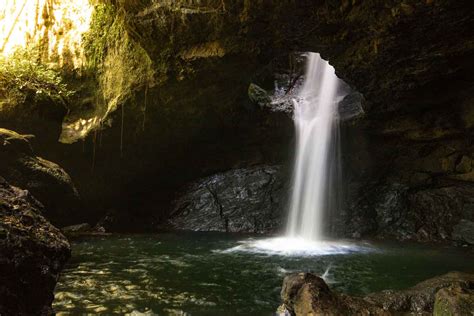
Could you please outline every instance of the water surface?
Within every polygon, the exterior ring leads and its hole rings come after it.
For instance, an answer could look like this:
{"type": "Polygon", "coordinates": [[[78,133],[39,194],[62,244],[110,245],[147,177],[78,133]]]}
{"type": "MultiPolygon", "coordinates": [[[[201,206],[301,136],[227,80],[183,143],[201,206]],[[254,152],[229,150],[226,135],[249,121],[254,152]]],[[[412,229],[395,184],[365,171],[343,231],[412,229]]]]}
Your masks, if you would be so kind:
{"type": "Polygon", "coordinates": [[[59,315],[101,314],[106,315],[116,314],[201,315],[271,315],[280,303],[279,295],[284,274],[294,271],[309,271],[321,275],[330,267],[327,279],[333,288],[346,293],[360,295],[384,289],[403,289],[427,278],[454,270],[466,271],[473,270],[474,258],[459,249],[440,247],[434,248],[417,245],[375,244],[359,243],[360,251],[337,252],[317,255],[303,254],[288,256],[249,249],[249,245],[265,243],[267,239],[208,233],[191,233],[187,234],[168,234],[102,237],[72,242],[73,254],[57,286],[54,306],[59,315]]]}

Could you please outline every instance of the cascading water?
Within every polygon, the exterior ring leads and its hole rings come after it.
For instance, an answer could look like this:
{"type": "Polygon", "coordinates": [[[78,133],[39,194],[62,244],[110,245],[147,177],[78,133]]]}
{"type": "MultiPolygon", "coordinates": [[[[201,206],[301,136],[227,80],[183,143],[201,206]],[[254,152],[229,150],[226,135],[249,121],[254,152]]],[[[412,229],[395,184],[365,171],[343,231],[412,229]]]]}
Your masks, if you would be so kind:
{"type": "Polygon", "coordinates": [[[305,80],[303,86],[294,102],[294,119],[296,130],[296,152],[291,199],[287,231],[287,237],[300,237],[306,240],[321,240],[323,236],[323,226],[324,214],[329,206],[329,198],[332,194],[334,181],[330,181],[331,173],[331,165],[336,158],[332,149],[336,134],[337,104],[342,97],[337,94],[341,82],[335,74],[335,69],[317,53],[308,53],[305,80]]]}
{"type": "MultiPolygon", "coordinates": [[[[286,235],[281,237],[262,239],[250,239],[242,241],[235,247],[222,251],[226,253],[233,252],[244,252],[299,256],[339,255],[355,252],[368,252],[374,250],[370,247],[347,242],[323,240],[326,215],[333,207],[333,203],[338,197],[338,179],[336,170],[339,166],[337,151],[338,131],[338,117],[337,106],[345,94],[339,91],[345,91],[349,88],[336,76],[334,68],[317,53],[308,53],[305,80],[297,95],[293,100],[294,106],[294,119],[297,137],[296,152],[291,199],[286,235]]],[[[289,96],[276,86],[276,102],[286,102],[289,96]]]]}

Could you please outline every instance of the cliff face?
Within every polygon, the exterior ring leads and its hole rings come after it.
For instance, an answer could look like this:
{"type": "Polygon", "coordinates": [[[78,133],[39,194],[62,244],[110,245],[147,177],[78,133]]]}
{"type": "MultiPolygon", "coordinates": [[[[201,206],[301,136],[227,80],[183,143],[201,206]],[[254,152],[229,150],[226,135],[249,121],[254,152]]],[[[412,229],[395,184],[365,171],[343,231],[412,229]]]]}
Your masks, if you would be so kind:
{"type": "Polygon", "coordinates": [[[98,77],[79,90],[80,106],[71,107],[65,123],[71,133],[77,128],[88,136],[83,143],[61,145],[45,141],[42,155],[65,166],[70,172],[93,214],[110,209],[144,218],[146,222],[160,222],[166,215],[165,209],[178,187],[199,177],[234,168],[263,164],[288,163],[293,123],[285,114],[264,112],[248,101],[247,90],[251,81],[271,91],[276,73],[293,74],[295,66],[290,54],[299,51],[317,51],[335,67],[338,75],[365,97],[365,118],[343,125],[347,202],[338,221],[339,233],[352,236],[389,235],[393,238],[436,239],[452,238],[453,228],[462,221],[472,221],[471,203],[474,109],[472,73],[474,56],[473,14],[468,0],[386,1],[276,1],[219,0],[187,1],[123,0],[108,3],[109,8],[94,18],[92,34],[104,35],[109,43],[89,42],[86,52],[99,67],[98,77]],[[434,204],[442,215],[426,225],[425,218],[434,204]],[[95,89],[109,93],[89,93],[95,89]]]}
{"type": "MultiPolygon", "coordinates": [[[[221,121],[232,128],[236,119],[244,113],[241,98],[250,80],[268,87],[275,72],[291,68],[287,63],[289,53],[296,51],[318,51],[336,68],[337,74],[365,97],[365,118],[343,126],[345,180],[348,199],[339,219],[339,234],[352,236],[375,235],[390,238],[428,240],[456,239],[456,228],[461,222],[472,221],[472,181],[473,97],[474,87],[471,75],[474,67],[474,18],[467,1],[394,1],[390,2],[370,1],[282,1],[277,4],[266,1],[209,1],[198,2],[126,1],[121,4],[129,16],[128,25],[135,37],[153,60],[161,77],[160,108],[170,107],[179,112],[176,117],[194,131],[216,125],[211,118],[231,109],[235,116],[226,115],[221,121]],[[188,110],[194,109],[188,120],[186,114],[188,110]],[[436,216],[429,215],[434,208],[436,216]],[[201,87],[198,94],[192,92],[201,87]]],[[[258,162],[269,162],[266,155],[258,162]]],[[[258,140],[267,145],[271,140],[258,140]]],[[[156,117],[164,113],[158,110],[156,117]]]]}

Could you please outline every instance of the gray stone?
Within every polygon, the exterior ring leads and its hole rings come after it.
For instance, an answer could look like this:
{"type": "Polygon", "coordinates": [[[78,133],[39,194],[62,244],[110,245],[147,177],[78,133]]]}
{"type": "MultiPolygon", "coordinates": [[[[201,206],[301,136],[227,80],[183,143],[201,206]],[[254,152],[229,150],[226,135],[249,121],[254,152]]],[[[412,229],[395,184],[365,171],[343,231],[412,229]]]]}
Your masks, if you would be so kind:
{"type": "Polygon", "coordinates": [[[251,83],[249,86],[248,91],[248,95],[251,101],[255,104],[259,106],[260,108],[271,107],[271,99],[268,93],[262,88],[255,84],[251,83]]]}
{"type": "Polygon", "coordinates": [[[415,239],[419,241],[435,241],[448,240],[452,238],[452,233],[457,229],[453,228],[468,214],[464,210],[467,205],[471,204],[474,197],[474,188],[459,186],[452,186],[450,187],[421,190],[410,194],[409,199],[409,212],[408,217],[412,219],[418,229],[415,239]]]}
{"type": "Polygon", "coordinates": [[[466,220],[462,219],[464,220],[459,221],[459,223],[453,227],[452,238],[454,240],[458,242],[474,245],[474,222],[466,220]]]}
{"type": "Polygon", "coordinates": [[[173,228],[181,230],[264,233],[276,231],[281,225],[284,214],[285,199],[287,195],[284,178],[280,167],[263,166],[244,169],[237,169],[205,178],[192,183],[184,193],[179,197],[175,203],[170,222],[173,228]]]}
{"type": "Polygon", "coordinates": [[[408,186],[399,183],[395,183],[382,185],[376,183],[369,185],[365,185],[360,188],[356,187],[352,195],[358,193],[362,195],[349,197],[351,203],[348,207],[348,211],[344,214],[346,218],[342,234],[349,237],[353,237],[358,236],[363,237],[369,235],[380,237],[390,237],[402,240],[410,239],[414,228],[407,215],[408,207],[408,186]]]}
{"type": "Polygon", "coordinates": [[[364,98],[362,94],[358,92],[353,92],[344,97],[344,98],[338,105],[339,117],[341,121],[346,122],[352,122],[356,120],[361,119],[365,114],[363,107],[364,98]]]}

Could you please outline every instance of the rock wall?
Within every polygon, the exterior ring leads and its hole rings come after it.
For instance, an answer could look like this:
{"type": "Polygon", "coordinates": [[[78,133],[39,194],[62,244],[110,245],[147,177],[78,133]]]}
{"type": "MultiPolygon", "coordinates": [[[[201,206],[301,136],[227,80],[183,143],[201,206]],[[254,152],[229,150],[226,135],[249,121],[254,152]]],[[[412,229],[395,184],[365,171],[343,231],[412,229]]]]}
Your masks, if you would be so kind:
{"type": "Polygon", "coordinates": [[[35,137],[32,135],[22,135],[10,130],[0,128],[0,158],[2,162],[0,166],[0,175],[13,185],[26,189],[38,199],[45,206],[44,213],[47,219],[56,225],[62,226],[74,223],[77,218],[80,218],[80,214],[77,214],[81,207],[81,201],[77,190],[68,174],[58,165],[35,155],[30,140],[35,137]]]}
{"type": "Polygon", "coordinates": [[[244,233],[275,233],[282,228],[285,217],[285,211],[287,187],[285,180],[284,172],[281,167],[260,166],[246,169],[237,169],[205,178],[191,184],[175,203],[170,222],[172,228],[181,230],[233,232],[244,233]]]}
{"type": "Polygon", "coordinates": [[[70,247],[67,240],[58,229],[53,226],[42,216],[43,206],[25,190],[10,185],[0,176],[0,273],[1,277],[0,288],[0,315],[52,315],[53,311],[51,305],[54,297],[53,292],[59,277],[59,273],[70,256],[70,247]]]}
{"type": "MultiPolygon", "coordinates": [[[[300,1],[279,1],[215,0],[193,1],[125,0],[110,2],[126,23],[123,29],[131,43],[138,46],[152,66],[154,83],[129,87],[117,108],[83,143],[60,145],[44,139],[38,129],[34,130],[40,143],[39,154],[60,164],[70,171],[87,202],[90,220],[97,220],[107,212],[126,214],[161,222],[165,219],[175,190],[189,181],[227,170],[261,164],[287,164],[293,131],[291,122],[286,115],[268,114],[248,102],[247,89],[252,82],[268,90],[272,89],[276,73],[292,74],[294,66],[289,54],[299,51],[318,51],[335,66],[338,75],[364,96],[365,118],[343,125],[345,178],[347,202],[338,220],[342,235],[424,240],[471,239],[465,237],[473,219],[470,214],[473,148],[473,82],[474,20],[469,0],[391,1],[304,0],[300,1]],[[439,210],[443,215],[429,223],[423,217],[438,199],[446,206],[439,210]],[[463,227],[460,233],[454,231],[454,227],[463,227]]],[[[75,109],[77,118],[90,113],[97,103],[90,94],[86,93],[75,109]]],[[[121,83],[125,77],[121,70],[116,77],[109,73],[108,83],[121,83]]],[[[78,92],[99,89],[89,81],[78,92]]],[[[21,132],[28,133],[36,126],[22,126],[21,132]]],[[[57,121],[58,110],[46,115],[57,121]]]]}

